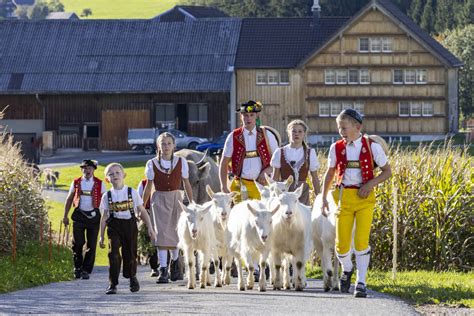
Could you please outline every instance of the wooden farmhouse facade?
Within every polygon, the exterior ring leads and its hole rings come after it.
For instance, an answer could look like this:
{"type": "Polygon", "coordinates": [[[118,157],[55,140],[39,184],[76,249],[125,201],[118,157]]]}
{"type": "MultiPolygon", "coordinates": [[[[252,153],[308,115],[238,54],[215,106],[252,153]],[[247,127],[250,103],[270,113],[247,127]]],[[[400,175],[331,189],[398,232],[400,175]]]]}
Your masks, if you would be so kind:
{"type": "Polygon", "coordinates": [[[458,130],[458,69],[462,63],[421,29],[388,0],[373,0],[352,18],[319,17],[317,9],[313,18],[289,19],[244,19],[242,27],[236,63],[237,103],[243,102],[250,97],[260,100],[265,106],[262,122],[277,127],[284,136],[286,124],[294,118],[304,119],[310,127],[310,143],[329,143],[338,138],[335,118],[344,108],[353,108],[364,114],[364,131],[379,134],[389,140],[414,141],[435,139],[458,130]]]}
{"type": "Polygon", "coordinates": [[[0,109],[9,104],[3,123],[20,139],[38,138],[44,131],[53,131],[58,147],[68,148],[127,150],[127,128],[171,126],[200,137],[215,137],[240,125],[235,110],[237,105],[251,99],[264,103],[263,123],[277,128],[285,139],[285,127],[291,119],[301,118],[309,124],[311,143],[329,143],[338,138],[334,117],[343,109],[350,107],[364,113],[364,131],[384,136],[389,140],[429,140],[458,131],[458,69],[463,64],[408,18],[389,0],[373,0],[353,17],[320,17],[317,4],[312,18],[231,18],[219,11],[207,8],[178,6],[151,20],[80,20],[0,21],[0,109]]]}

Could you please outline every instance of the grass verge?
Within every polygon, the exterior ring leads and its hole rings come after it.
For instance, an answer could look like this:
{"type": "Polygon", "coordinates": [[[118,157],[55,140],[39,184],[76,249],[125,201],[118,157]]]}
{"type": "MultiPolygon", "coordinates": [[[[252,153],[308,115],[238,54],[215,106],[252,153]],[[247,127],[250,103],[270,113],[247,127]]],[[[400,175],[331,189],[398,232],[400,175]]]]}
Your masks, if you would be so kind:
{"type": "Polygon", "coordinates": [[[15,265],[12,261],[11,256],[0,256],[0,285],[0,293],[4,293],[54,282],[72,280],[72,255],[70,250],[64,247],[58,249],[56,245],[53,245],[52,254],[52,260],[49,262],[49,249],[47,244],[40,245],[39,242],[31,242],[18,251],[15,265]]]}

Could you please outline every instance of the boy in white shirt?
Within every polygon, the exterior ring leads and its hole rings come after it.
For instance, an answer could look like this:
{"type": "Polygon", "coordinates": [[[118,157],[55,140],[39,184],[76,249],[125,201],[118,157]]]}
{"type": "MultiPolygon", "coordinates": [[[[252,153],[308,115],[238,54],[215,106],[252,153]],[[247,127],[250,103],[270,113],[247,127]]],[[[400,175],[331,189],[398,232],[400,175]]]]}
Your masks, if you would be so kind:
{"type": "Polygon", "coordinates": [[[105,169],[106,181],[112,183],[113,188],[104,194],[100,205],[100,209],[103,214],[101,221],[99,246],[105,249],[104,238],[105,227],[107,226],[107,232],[109,240],[109,280],[110,284],[106,291],[106,294],[116,294],[121,265],[123,260],[123,276],[130,280],[130,291],[135,292],[139,291],[140,287],[136,277],[137,263],[137,242],[138,230],[135,212],[138,212],[138,214],[148,227],[148,233],[151,239],[155,240],[155,233],[152,227],[148,214],[143,206],[143,202],[136,190],[125,185],[124,184],[125,173],[122,165],[118,163],[111,163],[105,169]]]}

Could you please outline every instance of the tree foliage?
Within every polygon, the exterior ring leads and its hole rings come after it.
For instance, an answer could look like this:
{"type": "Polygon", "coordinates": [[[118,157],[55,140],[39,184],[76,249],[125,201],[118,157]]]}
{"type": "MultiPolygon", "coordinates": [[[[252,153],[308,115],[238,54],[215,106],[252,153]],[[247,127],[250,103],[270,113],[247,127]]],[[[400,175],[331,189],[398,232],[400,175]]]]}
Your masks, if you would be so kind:
{"type": "Polygon", "coordinates": [[[45,19],[49,13],[54,12],[64,12],[64,5],[58,0],[51,0],[49,1],[37,1],[34,6],[19,6],[15,12],[18,18],[23,19],[29,19],[36,20],[45,19]]]}
{"type": "Polygon", "coordinates": [[[455,30],[446,32],[443,36],[442,44],[450,50],[455,55],[464,62],[464,66],[460,69],[459,76],[459,96],[460,112],[463,117],[468,117],[474,115],[474,111],[473,107],[474,103],[473,97],[474,93],[474,25],[470,24],[462,28],[455,29],[455,30]]]}

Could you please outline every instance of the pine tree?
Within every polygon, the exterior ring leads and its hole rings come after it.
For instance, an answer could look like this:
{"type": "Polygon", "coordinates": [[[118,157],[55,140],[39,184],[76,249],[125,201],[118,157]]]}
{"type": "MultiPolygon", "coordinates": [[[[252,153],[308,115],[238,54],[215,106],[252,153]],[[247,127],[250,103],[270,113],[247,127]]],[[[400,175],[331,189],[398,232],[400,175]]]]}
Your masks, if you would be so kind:
{"type": "Polygon", "coordinates": [[[423,11],[424,1],[422,0],[413,0],[410,7],[408,14],[413,21],[418,24],[420,24],[421,16],[423,11]]]}
{"type": "Polygon", "coordinates": [[[436,6],[435,12],[434,27],[434,31],[439,34],[444,32],[444,31],[452,29],[454,27],[455,21],[453,7],[453,2],[450,0],[438,0],[436,6]]]}
{"type": "Polygon", "coordinates": [[[423,15],[422,13],[420,24],[421,28],[422,28],[429,33],[433,33],[433,0],[427,0],[423,10],[423,15]]]}

